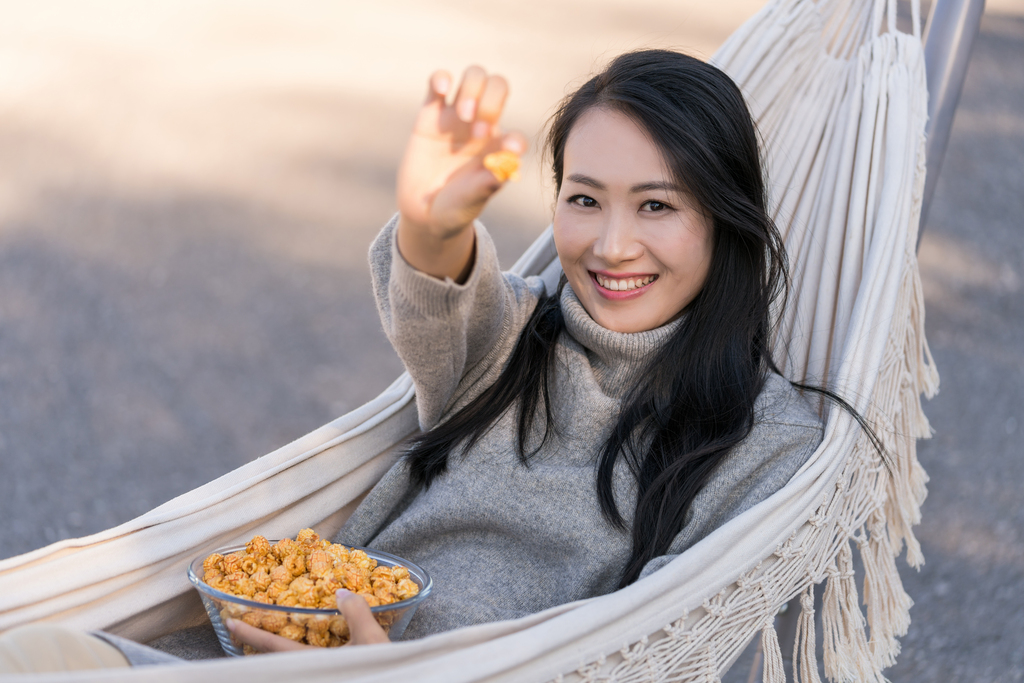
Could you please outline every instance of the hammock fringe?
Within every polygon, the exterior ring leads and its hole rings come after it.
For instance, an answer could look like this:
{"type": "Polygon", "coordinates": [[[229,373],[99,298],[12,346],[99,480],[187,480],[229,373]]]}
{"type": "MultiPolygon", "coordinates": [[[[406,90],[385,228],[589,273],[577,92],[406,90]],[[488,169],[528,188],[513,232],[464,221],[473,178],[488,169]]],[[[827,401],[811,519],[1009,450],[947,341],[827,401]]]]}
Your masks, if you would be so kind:
{"type": "Polygon", "coordinates": [[[864,603],[867,608],[867,618],[871,636],[870,645],[876,666],[883,669],[895,664],[900,648],[898,637],[905,635],[910,625],[909,611],[913,601],[903,588],[896,565],[896,558],[889,541],[884,518],[880,511],[875,511],[869,524],[870,540],[860,542],[859,547],[864,569],[864,603]]]}
{"type": "Polygon", "coordinates": [[[773,621],[769,621],[762,630],[762,639],[761,643],[764,660],[762,674],[763,683],[786,683],[786,679],[782,655],[777,633],[773,621]]]}
{"type": "Polygon", "coordinates": [[[815,630],[814,583],[811,583],[800,595],[801,613],[797,623],[796,638],[793,665],[794,678],[796,683],[821,683],[818,670],[816,651],[817,642],[815,630]]]}
{"type": "Polygon", "coordinates": [[[827,677],[836,683],[882,683],[886,681],[871,656],[864,630],[865,624],[858,600],[852,561],[852,553],[848,540],[844,540],[840,545],[836,562],[830,569],[823,600],[822,618],[824,635],[824,666],[827,677]]]}

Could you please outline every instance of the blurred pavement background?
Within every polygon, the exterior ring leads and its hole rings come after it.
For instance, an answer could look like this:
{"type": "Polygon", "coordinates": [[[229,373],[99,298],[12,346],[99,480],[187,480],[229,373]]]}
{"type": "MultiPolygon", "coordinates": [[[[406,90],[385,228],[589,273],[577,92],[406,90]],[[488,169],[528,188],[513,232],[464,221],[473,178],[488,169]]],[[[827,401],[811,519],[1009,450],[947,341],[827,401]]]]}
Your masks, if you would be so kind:
{"type": "MultiPolygon", "coordinates": [[[[522,182],[506,188],[486,214],[507,267],[548,222],[552,192],[536,150],[542,125],[564,93],[612,56],[634,47],[668,46],[706,57],[761,4],[760,0],[584,0],[330,2],[326,0],[44,0],[27,4],[0,0],[0,475],[0,558],[111,527],[308,432],[378,394],[402,369],[378,327],[364,258],[370,239],[393,212],[394,171],[429,71],[442,66],[456,73],[472,62],[507,75],[513,88],[504,122],[534,139],[522,182]]],[[[925,407],[937,434],[919,450],[932,479],[919,533],[928,563],[920,572],[903,571],[916,607],[892,681],[1024,681],[1024,509],[1018,489],[1024,478],[1024,300],[1024,0],[989,0],[921,250],[929,339],[942,376],[941,394],[925,407]]]]}

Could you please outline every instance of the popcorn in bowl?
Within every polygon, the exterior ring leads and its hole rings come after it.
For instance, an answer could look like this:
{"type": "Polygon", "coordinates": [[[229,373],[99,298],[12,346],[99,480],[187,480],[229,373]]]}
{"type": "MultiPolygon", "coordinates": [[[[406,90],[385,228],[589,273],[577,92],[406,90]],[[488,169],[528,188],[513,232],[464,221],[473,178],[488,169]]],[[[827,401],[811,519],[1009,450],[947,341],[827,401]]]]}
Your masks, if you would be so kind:
{"type": "Polygon", "coordinates": [[[253,654],[253,649],[234,640],[224,623],[227,618],[237,619],[253,626],[299,642],[322,647],[338,647],[348,642],[349,634],[346,621],[337,609],[335,593],[340,587],[362,596],[368,603],[375,618],[393,641],[400,637],[418,605],[430,592],[431,580],[424,570],[393,555],[363,548],[351,548],[323,540],[310,529],[302,529],[294,540],[288,538],[274,542],[257,535],[247,545],[222,549],[193,561],[189,569],[189,579],[199,592],[224,650],[230,655],[253,654]]]}

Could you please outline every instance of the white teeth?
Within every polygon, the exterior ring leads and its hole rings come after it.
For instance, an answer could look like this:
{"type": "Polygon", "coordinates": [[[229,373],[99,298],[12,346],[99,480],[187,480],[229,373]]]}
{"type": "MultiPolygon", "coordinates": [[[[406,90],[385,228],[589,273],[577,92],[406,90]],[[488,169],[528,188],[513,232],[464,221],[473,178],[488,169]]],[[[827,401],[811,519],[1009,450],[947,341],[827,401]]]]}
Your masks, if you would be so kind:
{"type": "Polygon", "coordinates": [[[602,275],[595,274],[599,284],[603,287],[612,291],[628,291],[643,287],[649,284],[654,280],[656,276],[646,276],[642,278],[620,279],[616,279],[608,278],[602,275]]]}

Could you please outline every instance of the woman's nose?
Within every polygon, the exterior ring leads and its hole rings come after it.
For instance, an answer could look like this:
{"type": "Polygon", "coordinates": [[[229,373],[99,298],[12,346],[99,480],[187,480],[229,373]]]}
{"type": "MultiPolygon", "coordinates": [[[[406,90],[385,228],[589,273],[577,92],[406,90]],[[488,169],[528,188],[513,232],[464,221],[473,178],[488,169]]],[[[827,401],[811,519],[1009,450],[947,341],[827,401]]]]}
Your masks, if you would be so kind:
{"type": "Polygon", "coordinates": [[[619,217],[612,217],[601,226],[599,234],[594,244],[594,254],[610,265],[634,260],[642,256],[644,248],[638,240],[634,227],[629,221],[619,217]]]}

